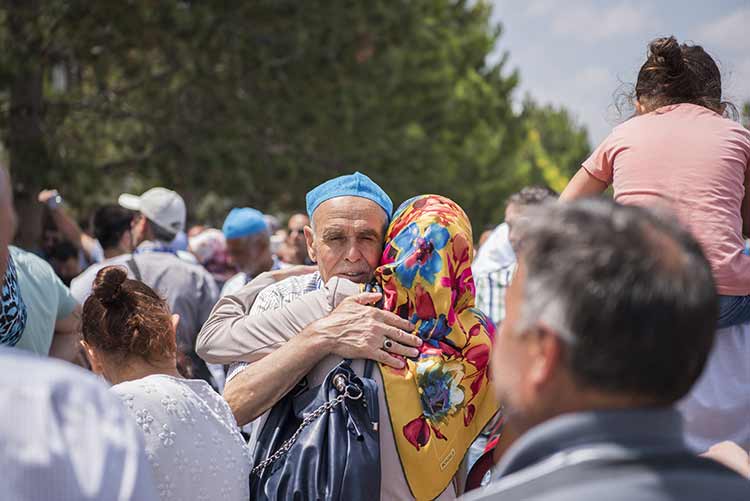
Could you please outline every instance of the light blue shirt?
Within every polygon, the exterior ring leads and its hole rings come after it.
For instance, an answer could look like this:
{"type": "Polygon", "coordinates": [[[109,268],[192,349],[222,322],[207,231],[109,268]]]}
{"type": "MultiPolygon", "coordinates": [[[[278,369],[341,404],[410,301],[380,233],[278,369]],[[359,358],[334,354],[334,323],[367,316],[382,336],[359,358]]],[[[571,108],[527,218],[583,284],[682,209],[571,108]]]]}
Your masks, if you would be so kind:
{"type": "Polygon", "coordinates": [[[15,347],[34,352],[39,355],[47,356],[52,342],[56,322],[69,316],[74,310],[78,304],[68,288],[58,277],[50,265],[44,260],[34,254],[10,245],[10,252],[16,266],[19,287],[27,310],[27,321],[22,335],[15,347]]]}

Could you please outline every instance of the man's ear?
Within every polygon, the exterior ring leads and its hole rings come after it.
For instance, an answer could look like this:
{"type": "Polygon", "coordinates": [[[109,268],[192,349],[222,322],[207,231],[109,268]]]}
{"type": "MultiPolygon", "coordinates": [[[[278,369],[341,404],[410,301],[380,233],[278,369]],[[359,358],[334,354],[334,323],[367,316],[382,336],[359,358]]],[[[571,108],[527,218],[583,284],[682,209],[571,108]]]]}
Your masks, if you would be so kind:
{"type": "Polygon", "coordinates": [[[180,319],[180,315],[175,313],[174,312],[171,316],[171,322],[173,330],[176,334],[180,319]]]}
{"type": "Polygon", "coordinates": [[[528,334],[530,337],[528,344],[531,366],[529,369],[529,377],[534,386],[538,388],[548,385],[559,372],[564,362],[564,349],[563,342],[554,330],[543,324],[540,324],[535,327],[533,332],[528,334]]]}
{"type": "Polygon", "coordinates": [[[304,234],[307,248],[310,259],[314,262],[317,262],[317,257],[314,245],[315,238],[313,230],[310,226],[304,226],[304,234]]]}
{"type": "Polygon", "coordinates": [[[146,240],[153,240],[155,239],[153,231],[153,223],[145,217],[143,217],[141,223],[143,226],[142,233],[146,238],[146,240]]]}
{"type": "Polygon", "coordinates": [[[133,231],[134,239],[132,243],[133,248],[137,247],[142,241],[149,240],[151,236],[146,233],[150,230],[149,225],[146,217],[141,215],[133,226],[133,231]]]}
{"type": "Polygon", "coordinates": [[[134,249],[133,234],[132,228],[128,231],[124,231],[118,243],[119,247],[125,250],[129,253],[134,249]]]}

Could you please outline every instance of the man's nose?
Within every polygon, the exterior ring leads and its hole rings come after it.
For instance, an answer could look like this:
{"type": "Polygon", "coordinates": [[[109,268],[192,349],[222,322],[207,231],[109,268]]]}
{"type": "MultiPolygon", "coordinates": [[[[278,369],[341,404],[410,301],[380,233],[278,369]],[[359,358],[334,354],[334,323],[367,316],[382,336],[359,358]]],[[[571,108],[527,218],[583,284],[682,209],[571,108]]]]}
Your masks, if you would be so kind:
{"type": "Polygon", "coordinates": [[[355,243],[351,243],[348,248],[345,258],[348,262],[356,262],[362,259],[362,254],[359,248],[355,243]]]}

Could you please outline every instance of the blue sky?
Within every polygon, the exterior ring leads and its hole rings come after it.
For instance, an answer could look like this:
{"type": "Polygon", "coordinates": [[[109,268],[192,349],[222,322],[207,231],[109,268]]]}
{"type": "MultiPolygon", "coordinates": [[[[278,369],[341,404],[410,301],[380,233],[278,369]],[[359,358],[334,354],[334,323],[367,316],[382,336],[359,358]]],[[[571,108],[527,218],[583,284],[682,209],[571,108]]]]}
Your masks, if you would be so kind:
{"type": "Polygon", "coordinates": [[[521,83],[516,95],[518,103],[527,92],[540,102],[564,105],[588,130],[593,147],[605,137],[619,118],[613,107],[613,95],[621,82],[634,83],[640,66],[644,61],[648,42],[655,37],[674,34],[680,42],[689,41],[702,45],[719,63],[723,79],[724,97],[738,105],[750,99],[750,0],[716,0],[708,1],[686,0],[647,1],[589,0],[491,0],[494,21],[502,23],[504,29],[493,57],[499,57],[504,50],[509,52],[509,68],[517,68],[520,72],[521,83]]]}

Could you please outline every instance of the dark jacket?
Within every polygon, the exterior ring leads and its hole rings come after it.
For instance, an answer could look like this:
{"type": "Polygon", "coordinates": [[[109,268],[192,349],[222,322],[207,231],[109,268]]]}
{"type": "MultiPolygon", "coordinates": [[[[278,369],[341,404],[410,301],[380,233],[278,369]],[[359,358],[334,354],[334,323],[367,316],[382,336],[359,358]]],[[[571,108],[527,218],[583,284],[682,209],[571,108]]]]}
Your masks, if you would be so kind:
{"type": "Polygon", "coordinates": [[[684,445],[681,418],[678,412],[670,408],[567,414],[550,420],[532,429],[514,444],[497,467],[491,484],[484,489],[468,493],[465,500],[478,500],[633,501],[750,500],[750,482],[731,470],[711,460],[698,457],[684,445]]]}

